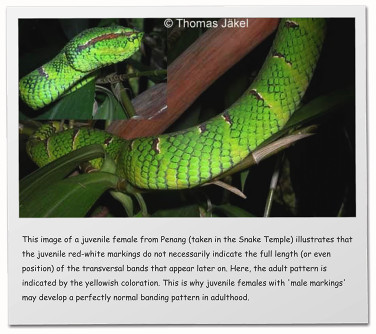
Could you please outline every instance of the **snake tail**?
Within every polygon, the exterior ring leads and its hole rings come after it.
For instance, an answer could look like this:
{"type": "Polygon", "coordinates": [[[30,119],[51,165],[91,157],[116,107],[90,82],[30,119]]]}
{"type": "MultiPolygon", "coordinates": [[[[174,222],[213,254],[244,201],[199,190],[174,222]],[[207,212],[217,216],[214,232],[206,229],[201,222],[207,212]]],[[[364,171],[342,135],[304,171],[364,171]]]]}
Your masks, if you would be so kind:
{"type": "Polygon", "coordinates": [[[182,131],[150,137],[139,138],[127,141],[98,130],[82,129],[78,140],[73,129],[55,134],[47,139],[43,139],[37,152],[33,151],[30,155],[40,166],[67,153],[77,147],[77,140],[81,145],[96,143],[102,144],[116,162],[118,175],[135,187],[141,189],[177,189],[192,188],[219,177],[240,163],[267,139],[283,128],[290,117],[299,106],[313,75],[323,44],[325,33],[325,19],[317,18],[292,18],[281,20],[271,49],[255,80],[242,96],[230,107],[217,116],[201,124],[182,131]]]}
{"type": "Polygon", "coordinates": [[[143,34],[132,29],[119,26],[113,26],[109,27],[99,27],[85,30],[75,37],[62,49],[60,53],[47,63],[41,66],[27,75],[20,79],[19,86],[21,99],[34,110],[40,109],[55,101],[63,95],[72,91],[95,79],[97,70],[103,67],[125,60],[134,54],[140,47],[143,34]]]}

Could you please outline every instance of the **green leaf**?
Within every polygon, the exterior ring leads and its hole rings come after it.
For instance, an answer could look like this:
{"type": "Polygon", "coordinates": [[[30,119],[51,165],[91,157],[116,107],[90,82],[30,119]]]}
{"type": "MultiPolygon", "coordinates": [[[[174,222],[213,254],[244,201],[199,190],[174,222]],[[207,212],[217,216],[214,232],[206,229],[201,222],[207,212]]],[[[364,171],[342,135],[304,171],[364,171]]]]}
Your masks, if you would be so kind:
{"type": "Polygon", "coordinates": [[[149,216],[147,209],[146,203],[141,194],[136,192],[136,193],[133,194],[135,197],[139,205],[142,216],[145,217],[149,216]]]}
{"type": "Polygon", "coordinates": [[[74,151],[56,160],[32,173],[20,181],[20,203],[21,203],[30,196],[34,196],[34,193],[39,189],[47,188],[52,183],[62,179],[74,170],[80,163],[94,159],[94,158],[103,157],[105,154],[103,147],[97,144],[84,147],[74,151]]]}
{"type": "Polygon", "coordinates": [[[304,105],[293,114],[283,129],[265,141],[259,148],[266,145],[285,134],[289,132],[292,128],[300,127],[315,120],[342,109],[343,107],[355,102],[355,91],[353,87],[334,91],[316,98],[304,105]]]}
{"type": "Polygon", "coordinates": [[[245,185],[247,178],[249,174],[249,169],[247,169],[243,170],[240,174],[241,187],[241,191],[244,192],[245,185]]]}
{"type": "Polygon", "coordinates": [[[100,86],[97,86],[97,90],[102,93],[106,94],[104,101],[99,106],[97,111],[93,117],[93,119],[98,119],[115,120],[126,119],[126,115],[121,105],[118,101],[114,96],[111,91],[100,86]]]}
{"type": "Polygon", "coordinates": [[[111,158],[108,156],[106,156],[100,169],[101,172],[105,172],[115,174],[116,172],[117,167],[115,161],[111,158]]]}
{"type": "Polygon", "coordinates": [[[121,203],[126,212],[129,217],[131,217],[134,215],[133,210],[133,202],[131,196],[128,195],[124,193],[117,191],[112,191],[110,192],[113,197],[121,203]]]}
{"type": "Polygon", "coordinates": [[[48,187],[40,189],[31,196],[28,201],[20,204],[20,217],[83,217],[102,194],[105,191],[112,188],[116,188],[119,178],[113,174],[101,172],[97,172],[89,174],[83,174],[65,179],[54,183],[48,187]]]}
{"type": "Polygon", "coordinates": [[[239,207],[229,204],[225,204],[221,205],[213,206],[213,211],[218,211],[227,216],[232,217],[255,217],[254,215],[243,209],[239,207]]]}
{"type": "Polygon", "coordinates": [[[299,125],[304,124],[325,115],[329,112],[337,111],[348,104],[355,103],[355,89],[352,87],[334,91],[328,94],[322,95],[311,101],[296,111],[285,126],[290,128],[299,125]]]}
{"type": "Polygon", "coordinates": [[[160,210],[157,211],[151,216],[156,217],[199,217],[200,215],[199,206],[197,205],[188,205],[190,206],[185,206],[177,208],[160,210]]]}

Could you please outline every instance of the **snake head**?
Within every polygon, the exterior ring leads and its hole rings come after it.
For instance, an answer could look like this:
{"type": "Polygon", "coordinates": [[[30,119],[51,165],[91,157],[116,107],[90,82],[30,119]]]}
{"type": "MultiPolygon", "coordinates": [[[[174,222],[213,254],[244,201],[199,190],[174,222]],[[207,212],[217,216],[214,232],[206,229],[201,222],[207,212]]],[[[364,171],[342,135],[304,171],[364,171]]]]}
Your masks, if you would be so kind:
{"type": "Polygon", "coordinates": [[[143,36],[143,32],[139,32],[133,29],[120,26],[112,26],[110,27],[103,27],[88,29],[82,32],[74,38],[65,46],[64,51],[69,64],[75,69],[82,72],[89,72],[97,69],[106,66],[125,60],[134,54],[140,47],[143,36]]]}

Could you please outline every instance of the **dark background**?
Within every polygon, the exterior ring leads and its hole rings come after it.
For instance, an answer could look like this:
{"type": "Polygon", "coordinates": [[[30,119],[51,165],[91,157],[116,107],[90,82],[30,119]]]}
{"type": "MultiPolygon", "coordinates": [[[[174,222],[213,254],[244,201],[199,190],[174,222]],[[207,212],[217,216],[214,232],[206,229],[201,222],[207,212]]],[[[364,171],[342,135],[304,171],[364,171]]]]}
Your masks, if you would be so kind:
{"type": "MultiPolygon", "coordinates": [[[[340,110],[314,121],[319,125],[317,134],[296,144],[285,151],[280,180],[274,199],[271,216],[330,217],[356,215],[355,198],[355,105],[351,103],[340,110]]],[[[250,169],[246,182],[244,193],[248,196],[245,200],[215,186],[211,186],[182,191],[169,191],[149,193],[144,195],[150,213],[163,216],[185,216],[200,215],[210,215],[213,207],[229,204],[242,209],[255,216],[263,216],[269,189],[270,181],[276,162],[277,156],[273,156],[250,169]]],[[[310,86],[304,98],[303,104],[338,89],[345,89],[355,90],[355,30],[354,19],[328,19],[327,35],[320,60],[310,86]]],[[[185,113],[167,132],[186,128],[208,119],[231,105],[244,91],[249,85],[266,57],[273,39],[274,34],[215,82],[185,113]]],[[[81,20],[19,20],[20,77],[49,60],[58,53],[68,40],[84,29],[106,23],[99,19],[81,20]]],[[[169,63],[182,52],[205,31],[201,29],[187,29],[172,35],[160,35],[162,45],[168,45],[167,59],[169,63]]],[[[104,194],[91,214],[104,207],[108,209],[109,215],[123,215],[122,207],[110,195],[104,194]]],[[[20,154],[20,178],[36,168],[25,155],[21,141],[20,154]]],[[[163,61],[158,51],[151,48],[143,56],[148,64],[159,63],[163,61]]],[[[150,19],[144,26],[146,34],[162,28],[160,22],[150,19]]],[[[240,189],[240,178],[239,173],[232,176],[232,184],[240,189]]],[[[130,22],[121,19],[116,23],[130,27],[130,22]]],[[[214,215],[224,215],[221,210],[214,210],[214,215]]]]}

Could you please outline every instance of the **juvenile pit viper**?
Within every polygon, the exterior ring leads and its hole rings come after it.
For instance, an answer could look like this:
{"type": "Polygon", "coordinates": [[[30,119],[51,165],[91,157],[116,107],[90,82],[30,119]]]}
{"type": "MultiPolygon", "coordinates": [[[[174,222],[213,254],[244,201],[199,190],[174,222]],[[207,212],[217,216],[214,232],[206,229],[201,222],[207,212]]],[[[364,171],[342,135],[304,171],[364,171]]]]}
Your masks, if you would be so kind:
{"type": "MultiPolygon", "coordinates": [[[[31,137],[27,145],[28,154],[40,167],[76,149],[91,144],[102,144],[109,156],[116,162],[118,175],[135,187],[142,189],[181,189],[194,187],[218,177],[238,164],[267,139],[283,128],[287,121],[298,107],[313,75],[321,50],[325,33],[325,19],[316,18],[295,18],[281,20],[271,49],[258,75],[249,88],[232,106],[217,116],[201,124],[182,131],[157,136],[140,138],[128,141],[100,130],[83,128],[77,129],[70,129],[60,132],[56,124],[44,125],[31,137]]],[[[101,40],[100,35],[93,39],[101,40]]]]}
{"type": "Polygon", "coordinates": [[[19,85],[20,95],[23,101],[32,108],[36,110],[42,108],[55,101],[64,94],[71,92],[83,86],[96,77],[96,72],[99,68],[125,60],[135,53],[140,47],[143,34],[132,29],[119,26],[114,26],[110,27],[99,27],[85,30],[70,41],[61,51],[57,56],[47,63],[33,71],[21,79],[19,85]]]}

